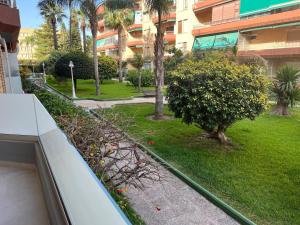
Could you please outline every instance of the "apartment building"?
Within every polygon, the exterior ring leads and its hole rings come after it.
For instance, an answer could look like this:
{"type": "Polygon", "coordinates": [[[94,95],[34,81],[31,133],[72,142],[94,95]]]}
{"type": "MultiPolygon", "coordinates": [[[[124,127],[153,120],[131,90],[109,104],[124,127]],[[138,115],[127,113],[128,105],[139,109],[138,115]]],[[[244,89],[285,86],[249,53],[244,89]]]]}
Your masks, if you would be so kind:
{"type": "MultiPolygon", "coordinates": [[[[300,62],[300,0],[202,0],[198,1],[190,0],[176,0],[176,2],[170,1],[170,9],[168,14],[163,16],[163,22],[165,33],[165,49],[167,50],[174,46],[186,53],[196,49],[204,50],[212,49],[233,48],[237,49],[237,55],[241,58],[258,58],[267,66],[269,75],[274,75],[279,67],[285,64],[291,64],[300,67],[299,60],[300,62]]],[[[134,52],[143,52],[144,57],[151,60],[153,56],[154,39],[156,30],[155,26],[157,19],[156,15],[150,15],[147,10],[143,1],[139,1],[139,7],[135,11],[137,20],[124,34],[124,39],[127,39],[127,45],[124,51],[125,59],[132,57],[134,52]],[[140,35],[133,37],[131,30],[140,35]]],[[[103,44],[98,48],[100,52],[110,53],[112,56],[118,52],[115,38],[114,46],[110,46],[103,42],[103,35],[107,38],[112,37],[115,33],[106,29],[104,21],[100,21],[98,42],[103,44]]],[[[101,5],[98,9],[98,13],[103,13],[105,8],[101,5]]]]}
{"type": "Polygon", "coordinates": [[[18,39],[20,28],[20,22],[19,11],[16,7],[15,0],[0,0],[0,50],[0,93],[22,93],[21,81],[18,70],[17,51],[18,53],[18,39]]]}
{"type": "Polygon", "coordinates": [[[35,30],[32,28],[21,28],[19,36],[19,47],[18,56],[18,60],[25,60],[29,61],[31,60],[35,60],[35,47],[34,43],[29,43],[31,42],[26,41],[26,38],[33,36],[35,30]]]}

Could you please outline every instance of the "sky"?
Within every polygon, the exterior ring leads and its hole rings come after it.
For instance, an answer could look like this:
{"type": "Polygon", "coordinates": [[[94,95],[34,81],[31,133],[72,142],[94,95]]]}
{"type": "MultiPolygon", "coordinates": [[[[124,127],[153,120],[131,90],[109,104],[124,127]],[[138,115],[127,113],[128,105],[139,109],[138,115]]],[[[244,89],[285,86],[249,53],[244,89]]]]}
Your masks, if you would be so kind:
{"type": "Polygon", "coordinates": [[[17,0],[17,7],[19,8],[21,20],[21,24],[22,28],[36,28],[40,26],[42,24],[43,20],[39,13],[39,11],[37,7],[37,4],[38,0],[17,0]]]}

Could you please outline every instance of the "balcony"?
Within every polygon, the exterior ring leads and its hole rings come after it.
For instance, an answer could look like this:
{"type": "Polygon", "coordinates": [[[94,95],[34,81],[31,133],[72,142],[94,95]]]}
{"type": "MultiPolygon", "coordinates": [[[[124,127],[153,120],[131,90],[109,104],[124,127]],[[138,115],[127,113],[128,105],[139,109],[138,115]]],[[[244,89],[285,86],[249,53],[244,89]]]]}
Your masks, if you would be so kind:
{"type": "Polygon", "coordinates": [[[201,0],[197,2],[193,5],[193,11],[195,12],[210,8],[217,5],[228,2],[232,1],[234,0],[201,0]]]}
{"type": "Polygon", "coordinates": [[[234,21],[226,23],[223,23],[215,25],[208,27],[195,27],[192,32],[194,36],[202,36],[214,34],[219,33],[224,33],[229,32],[249,29],[276,25],[300,21],[300,9],[296,9],[298,10],[294,10],[275,14],[262,16],[253,18],[234,21]]]}
{"type": "Polygon", "coordinates": [[[133,32],[137,32],[142,31],[142,24],[134,24],[130,26],[127,28],[127,30],[129,33],[133,32]]]}
{"type": "Polygon", "coordinates": [[[289,57],[300,56],[300,41],[290,42],[284,42],[282,41],[278,42],[274,41],[274,42],[263,43],[253,44],[239,44],[239,48],[238,46],[239,52],[239,56],[245,56],[258,55],[267,58],[279,58],[285,56],[285,57],[289,57]]]}
{"type": "Polygon", "coordinates": [[[19,33],[20,29],[20,23],[19,10],[16,8],[15,1],[4,0],[0,0],[0,35],[2,34],[6,41],[9,49],[9,51],[15,51],[17,43],[19,33]]]}
{"type": "Polygon", "coordinates": [[[101,5],[97,8],[96,13],[98,15],[103,14],[105,10],[104,5],[101,5]]]}
{"type": "Polygon", "coordinates": [[[127,46],[130,48],[143,48],[144,42],[143,40],[131,40],[127,42],[127,46]]]}
{"type": "MultiPolygon", "coordinates": [[[[170,12],[169,14],[165,15],[163,15],[161,19],[162,21],[162,23],[175,22],[176,22],[176,12],[170,12]]],[[[158,23],[158,16],[155,16],[152,20],[153,23],[156,24],[158,23]]]]}
{"type": "Polygon", "coordinates": [[[171,44],[176,42],[176,34],[175,36],[174,32],[166,32],[166,34],[164,36],[164,41],[168,43],[166,44],[171,44]]]}
{"type": "Polygon", "coordinates": [[[117,31],[111,30],[113,31],[108,31],[97,36],[97,40],[99,40],[109,37],[113,36],[117,34],[117,31]]]}
{"type": "Polygon", "coordinates": [[[69,142],[65,135],[57,126],[53,119],[35,96],[22,94],[23,95],[0,95],[0,105],[5,106],[0,109],[0,205],[1,211],[0,224],[9,224],[20,225],[24,224],[39,225],[55,224],[59,225],[82,224],[94,225],[99,224],[113,225],[118,224],[123,225],[130,224],[120,209],[112,199],[102,184],[92,172],[73,145],[69,142]],[[23,111],[20,117],[20,107],[23,111]]]}

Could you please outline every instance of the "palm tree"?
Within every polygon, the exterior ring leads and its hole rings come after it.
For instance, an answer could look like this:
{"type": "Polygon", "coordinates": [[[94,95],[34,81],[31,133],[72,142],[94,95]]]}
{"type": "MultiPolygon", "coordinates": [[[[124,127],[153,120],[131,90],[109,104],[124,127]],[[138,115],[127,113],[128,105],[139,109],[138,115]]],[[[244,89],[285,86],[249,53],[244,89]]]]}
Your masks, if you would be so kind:
{"type": "Polygon", "coordinates": [[[59,4],[58,0],[40,0],[38,4],[38,6],[40,10],[40,14],[51,24],[53,35],[53,41],[54,49],[57,50],[58,50],[58,46],[57,29],[57,23],[61,23],[63,19],[65,16],[63,10],[59,4]]]}
{"type": "Polygon", "coordinates": [[[82,32],[83,40],[83,52],[86,53],[87,51],[87,44],[86,29],[86,16],[83,11],[79,10],[78,9],[78,14],[80,17],[80,27],[82,32]]]}
{"type": "Polygon", "coordinates": [[[97,7],[101,0],[98,1],[94,0],[81,0],[81,10],[89,20],[91,32],[92,34],[93,50],[93,54],[94,70],[95,76],[96,96],[100,95],[100,83],[98,67],[97,44],[96,46],[97,36],[97,32],[99,16],[96,14],[97,7]]]}
{"type": "Polygon", "coordinates": [[[123,82],[123,72],[122,68],[123,56],[123,45],[122,34],[126,29],[129,25],[133,24],[134,20],[134,15],[131,9],[126,8],[124,9],[106,10],[104,17],[105,25],[109,28],[116,30],[118,34],[118,45],[119,71],[118,69],[119,77],[119,82],[123,82]]]}
{"type": "Polygon", "coordinates": [[[69,11],[69,46],[70,50],[72,47],[72,18],[71,14],[72,16],[73,7],[77,4],[81,2],[80,0],[57,0],[60,4],[68,7],[69,11]]]}
{"type": "Polygon", "coordinates": [[[22,42],[24,43],[26,47],[27,55],[27,56],[31,55],[29,56],[33,72],[34,73],[33,55],[33,50],[35,43],[35,39],[34,35],[29,35],[31,36],[26,36],[22,42]]]}
{"type": "Polygon", "coordinates": [[[144,60],[142,55],[140,54],[135,54],[133,60],[132,59],[131,63],[138,71],[138,77],[139,75],[138,84],[138,88],[140,92],[141,90],[141,82],[142,80],[141,75],[141,71],[144,64],[144,60]]]}
{"type": "Polygon", "coordinates": [[[276,77],[273,83],[274,87],[273,88],[273,92],[276,94],[277,98],[277,104],[274,109],[272,113],[278,115],[289,115],[288,108],[289,105],[294,106],[295,102],[296,101],[300,99],[300,88],[296,85],[298,85],[297,82],[299,78],[300,80],[300,74],[298,69],[297,71],[294,67],[286,65],[279,69],[279,70],[276,75],[276,77]]]}
{"type": "Polygon", "coordinates": [[[157,30],[156,37],[155,35],[154,54],[155,58],[154,59],[155,70],[156,86],[156,93],[155,114],[155,119],[162,119],[163,117],[163,92],[162,92],[164,81],[164,66],[163,62],[164,56],[164,33],[162,25],[162,15],[168,13],[168,9],[170,2],[169,0],[145,0],[145,3],[150,13],[157,13],[158,17],[158,22],[156,26],[157,30]]]}

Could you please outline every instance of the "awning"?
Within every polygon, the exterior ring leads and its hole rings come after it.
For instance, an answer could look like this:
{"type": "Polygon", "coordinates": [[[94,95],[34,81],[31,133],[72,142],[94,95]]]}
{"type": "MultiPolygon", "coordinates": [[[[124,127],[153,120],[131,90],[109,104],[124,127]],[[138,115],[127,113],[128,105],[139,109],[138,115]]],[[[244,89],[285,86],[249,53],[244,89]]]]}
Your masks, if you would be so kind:
{"type": "Polygon", "coordinates": [[[97,40],[97,47],[101,47],[105,44],[105,40],[107,39],[100,39],[102,40],[97,40]]]}
{"type": "Polygon", "coordinates": [[[242,0],[241,3],[240,9],[240,13],[241,17],[267,12],[272,10],[284,8],[289,7],[300,4],[300,0],[242,0]]]}
{"type": "Polygon", "coordinates": [[[239,31],[242,33],[253,31],[261,30],[270,29],[280,28],[285,27],[292,26],[296,26],[300,25],[300,22],[292,22],[294,23],[289,23],[283,24],[272,26],[259,27],[245,30],[239,31]]]}
{"type": "Polygon", "coordinates": [[[193,49],[199,49],[203,50],[212,49],[217,49],[236,46],[238,39],[238,32],[233,32],[231,33],[221,34],[209,36],[201,37],[196,37],[194,42],[193,49]]]}

